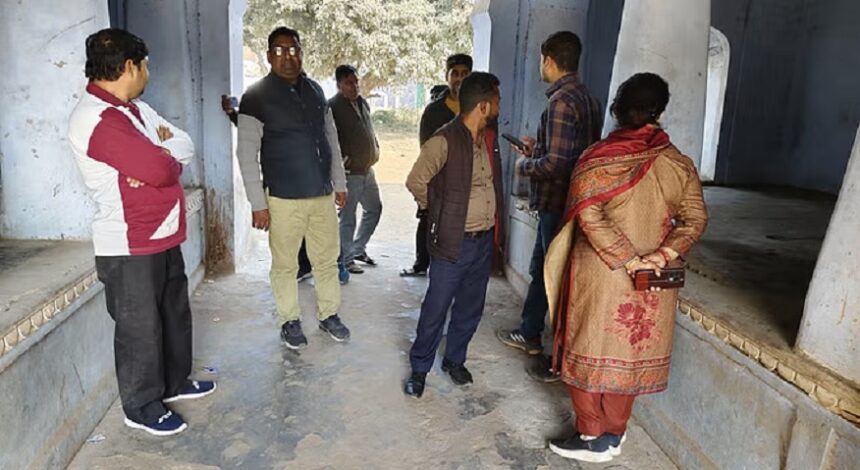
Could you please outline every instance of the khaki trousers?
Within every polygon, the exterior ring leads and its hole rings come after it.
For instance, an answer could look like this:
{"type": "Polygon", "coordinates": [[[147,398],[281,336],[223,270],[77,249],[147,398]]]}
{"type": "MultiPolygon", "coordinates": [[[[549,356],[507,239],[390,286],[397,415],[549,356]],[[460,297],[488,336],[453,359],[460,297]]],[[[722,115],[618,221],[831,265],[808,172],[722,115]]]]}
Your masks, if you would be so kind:
{"type": "Polygon", "coordinates": [[[284,322],[300,319],[297,282],[298,264],[297,258],[303,237],[306,242],[307,253],[313,269],[318,308],[318,319],[323,320],[337,313],[340,303],[340,286],[338,276],[337,260],[340,250],[338,220],[334,203],[334,196],[331,194],[319,197],[299,199],[286,199],[268,196],[268,205],[270,216],[269,244],[272,255],[272,264],[270,274],[271,285],[279,314],[284,322]]]}

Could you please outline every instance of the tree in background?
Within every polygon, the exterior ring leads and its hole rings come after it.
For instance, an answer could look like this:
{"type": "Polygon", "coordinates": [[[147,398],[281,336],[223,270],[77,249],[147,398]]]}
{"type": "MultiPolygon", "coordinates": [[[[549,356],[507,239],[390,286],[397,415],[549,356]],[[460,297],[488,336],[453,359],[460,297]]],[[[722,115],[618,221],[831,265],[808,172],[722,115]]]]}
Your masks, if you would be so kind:
{"type": "Polygon", "coordinates": [[[304,53],[304,68],[310,75],[320,78],[333,77],[336,66],[345,63],[353,65],[359,70],[363,94],[369,95],[372,89],[382,86],[403,85],[410,82],[431,83],[443,81],[445,57],[456,52],[470,52],[472,48],[472,32],[469,22],[474,0],[248,0],[244,24],[245,43],[256,53],[260,63],[264,65],[267,36],[276,26],[288,26],[300,31],[304,53]]]}

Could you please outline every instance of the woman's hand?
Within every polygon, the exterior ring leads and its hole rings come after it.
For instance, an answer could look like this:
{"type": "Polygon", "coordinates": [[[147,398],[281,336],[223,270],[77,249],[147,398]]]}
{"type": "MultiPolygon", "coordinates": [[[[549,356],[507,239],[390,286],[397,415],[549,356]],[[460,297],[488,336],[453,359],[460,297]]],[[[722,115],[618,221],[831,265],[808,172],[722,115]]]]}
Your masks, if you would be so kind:
{"type": "MultiPolygon", "coordinates": [[[[636,257],[631,260],[624,266],[628,274],[631,278],[635,278],[636,271],[647,269],[653,269],[658,277],[660,276],[660,270],[661,266],[657,263],[646,258],[650,257],[653,253],[645,257],[636,257]]],[[[654,286],[648,289],[652,292],[660,292],[662,288],[654,286]]],[[[665,259],[664,264],[665,266],[665,259]]]]}
{"type": "Polygon", "coordinates": [[[649,262],[654,264],[660,268],[664,268],[668,264],[668,260],[664,257],[662,253],[658,252],[654,252],[649,254],[642,257],[643,261],[649,262]]]}
{"type": "Polygon", "coordinates": [[[629,276],[635,277],[636,271],[647,269],[653,269],[658,277],[660,276],[660,272],[661,266],[655,263],[639,257],[635,257],[628,262],[624,266],[629,276]]]}

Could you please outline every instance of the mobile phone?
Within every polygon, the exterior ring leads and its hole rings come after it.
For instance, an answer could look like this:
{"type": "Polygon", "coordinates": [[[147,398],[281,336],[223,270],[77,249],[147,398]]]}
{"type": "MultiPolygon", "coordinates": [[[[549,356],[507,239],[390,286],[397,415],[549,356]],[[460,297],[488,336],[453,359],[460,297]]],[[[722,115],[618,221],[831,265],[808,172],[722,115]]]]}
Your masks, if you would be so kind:
{"type": "Polygon", "coordinates": [[[502,133],[502,137],[508,141],[517,148],[524,153],[528,150],[526,144],[516,137],[512,135],[507,133],[502,133]]]}
{"type": "Polygon", "coordinates": [[[230,105],[233,109],[235,109],[239,107],[239,101],[237,97],[229,97],[230,105]]]}

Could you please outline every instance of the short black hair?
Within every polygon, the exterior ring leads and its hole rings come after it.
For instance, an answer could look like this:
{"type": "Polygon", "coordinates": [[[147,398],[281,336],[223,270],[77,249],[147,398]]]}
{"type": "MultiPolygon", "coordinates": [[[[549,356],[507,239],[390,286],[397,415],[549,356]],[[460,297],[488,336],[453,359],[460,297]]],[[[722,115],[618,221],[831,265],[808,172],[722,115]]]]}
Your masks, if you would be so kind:
{"type": "Polygon", "coordinates": [[[345,65],[340,65],[336,67],[335,74],[336,83],[340,83],[343,79],[347,78],[351,75],[356,75],[357,77],[357,72],[356,68],[347,64],[343,64],[345,65]]]}
{"type": "Polygon", "coordinates": [[[500,81],[496,76],[490,73],[482,72],[473,72],[465,78],[460,86],[459,93],[459,101],[461,114],[466,114],[476,108],[479,103],[491,100],[499,94],[499,89],[500,81]]]}
{"type": "Polygon", "coordinates": [[[621,84],[610,107],[611,114],[615,117],[620,128],[638,129],[648,124],[657,124],[659,116],[664,112],[669,101],[670,96],[668,84],[662,77],[653,73],[637,73],[621,84]]]}
{"type": "Polygon", "coordinates": [[[446,60],[446,73],[458,65],[464,65],[471,71],[473,67],[473,60],[471,56],[467,54],[460,53],[449,56],[446,60]]]}
{"type": "Polygon", "coordinates": [[[563,71],[568,72],[575,72],[578,70],[580,58],[582,51],[582,44],[580,39],[575,33],[568,31],[562,31],[551,34],[541,45],[541,54],[545,57],[551,57],[559,68],[563,71]]]}
{"type": "Polygon", "coordinates": [[[300,44],[301,40],[298,31],[287,27],[282,26],[276,28],[269,34],[268,39],[268,48],[272,49],[275,39],[280,36],[290,36],[294,38],[296,42],[300,44]]]}
{"type": "Polygon", "coordinates": [[[138,66],[148,55],[148,48],[142,39],[122,29],[108,28],[99,31],[90,35],[85,42],[86,54],[85,75],[90,80],[116,81],[124,72],[126,60],[130,60],[138,66]]]}

